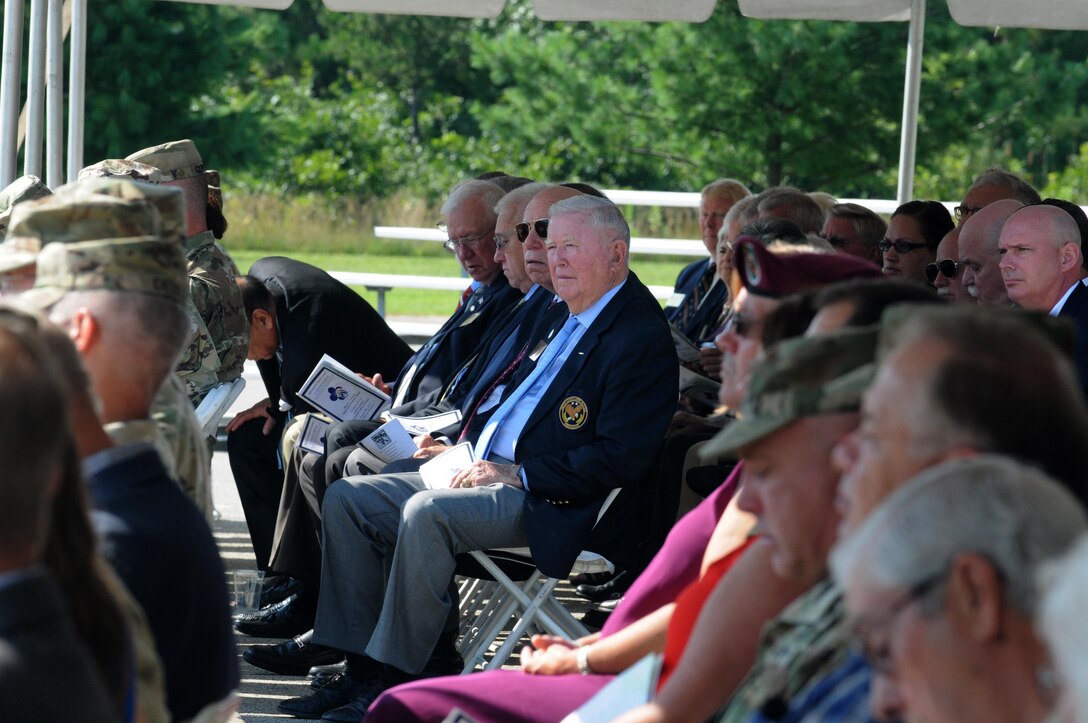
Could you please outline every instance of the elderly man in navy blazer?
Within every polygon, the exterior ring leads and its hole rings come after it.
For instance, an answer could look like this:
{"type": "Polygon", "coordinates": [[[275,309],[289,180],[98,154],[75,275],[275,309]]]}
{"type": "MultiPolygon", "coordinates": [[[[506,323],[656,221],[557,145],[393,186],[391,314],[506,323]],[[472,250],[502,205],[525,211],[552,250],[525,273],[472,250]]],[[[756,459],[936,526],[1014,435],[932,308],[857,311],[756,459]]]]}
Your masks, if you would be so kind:
{"type": "Polygon", "coordinates": [[[450,672],[432,661],[455,657],[452,634],[443,632],[447,617],[457,605],[448,592],[457,554],[480,549],[529,546],[536,564],[548,576],[566,576],[610,490],[636,480],[657,451],[675,405],[677,362],[664,314],[646,287],[629,270],[630,231],[618,208],[605,199],[579,195],[552,205],[547,242],[548,264],[556,290],[571,312],[529,347],[508,386],[495,390],[470,427],[467,439],[474,443],[477,461],[454,475],[449,488],[428,489],[417,472],[352,478],[332,483],[325,497],[323,571],[314,642],[346,651],[347,671],[310,696],[283,701],[279,710],[298,716],[358,721],[375,698],[387,687],[430,674],[450,672]]]}

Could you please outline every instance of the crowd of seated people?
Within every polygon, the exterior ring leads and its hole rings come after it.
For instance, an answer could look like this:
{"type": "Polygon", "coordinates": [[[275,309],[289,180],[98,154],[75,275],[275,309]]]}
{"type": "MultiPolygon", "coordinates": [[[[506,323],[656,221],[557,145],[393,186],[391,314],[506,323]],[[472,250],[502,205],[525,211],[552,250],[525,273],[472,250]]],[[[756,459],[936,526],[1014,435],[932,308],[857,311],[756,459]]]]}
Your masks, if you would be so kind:
{"type": "Polygon", "coordinates": [[[612,682],[649,657],[659,671],[613,715],[619,721],[1036,721],[1088,719],[1088,658],[1080,602],[1088,575],[1088,272],[1084,255],[1088,217],[1069,200],[1041,198],[1024,180],[997,168],[977,176],[952,214],[936,200],[905,202],[886,220],[863,207],[785,186],[753,194],[743,182],[719,178],[701,191],[700,227],[708,255],[684,268],[664,309],[636,274],[624,213],[592,186],[486,173],[452,188],[441,210],[451,252],[470,283],[438,333],[413,352],[359,296],[320,269],[282,256],[260,259],[244,275],[225,265],[245,322],[201,319],[194,309],[193,248],[224,252],[196,224],[183,180],[206,177],[185,141],[127,161],[107,161],[50,197],[26,179],[0,194],[7,236],[0,248],[5,307],[0,307],[0,374],[10,416],[0,453],[14,473],[0,487],[2,525],[0,718],[35,721],[41,678],[59,679],[71,695],[50,698],[46,720],[228,721],[236,712],[239,678],[223,569],[206,521],[207,496],[181,470],[206,468],[207,447],[179,422],[218,380],[203,357],[245,341],[269,395],[228,423],[228,451],[259,566],[268,577],[259,611],[233,620],[239,633],[285,640],[244,649],[247,662],[283,675],[316,675],[308,694],[279,702],[279,711],[303,719],[387,721],[559,721],[582,706],[618,697],[612,682]],[[577,640],[535,633],[521,652],[520,668],[462,674],[457,586],[466,552],[525,547],[544,576],[566,579],[582,549],[604,554],[617,571],[572,582],[605,615],[599,632],[577,640]],[[416,430],[411,457],[378,461],[361,444],[391,417],[330,423],[320,452],[302,446],[301,431],[325,413],[299,393],[305,378],[326,353],[390,396],[392,415],[419,424],[443,414],[444,425],[416,430]],[[437,483],[421,466],[458,445],[472,454],[437,483]],[[184,411],[155,419],[166,387],[190,392],[184,411]]]}

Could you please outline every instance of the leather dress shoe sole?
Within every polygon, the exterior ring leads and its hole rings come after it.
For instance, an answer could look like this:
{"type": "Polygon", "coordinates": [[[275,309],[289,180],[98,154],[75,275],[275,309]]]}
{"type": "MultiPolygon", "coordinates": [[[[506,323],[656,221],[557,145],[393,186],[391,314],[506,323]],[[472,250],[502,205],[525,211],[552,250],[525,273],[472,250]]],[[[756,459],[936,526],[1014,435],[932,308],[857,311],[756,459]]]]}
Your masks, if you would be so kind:
{"type": "Polygon", "coordinates": [[[343,660],[343,653],[335,649],[306,642],[300,636],[274,646],[255,646],[246,648],[241,655],[245,661],[261,669],[283,675],[306,675],[311,667],[336,664],[343,660]]]}
{"type": "Polygon", "coordinates": [[[236,619],[234,627],[238,632],[255,637],[273,637],[288,638],[302,634],[313,627],[316,610],[315,603],[300,598],[298,594],[292,594],[282,601],[267,607],[255,613],[240,616],[236,619]]]}
{"type": "Polygon", "coordinates": [[[340,673],[320,689],[315,689],[309,695],[283,700],[277,706],[278,711],[300,718],[318,719],[327,712],[349,704],[369,689],[369,684],[361,683],[345,673],[340,673]]]}
{"type": "Polygon", "coordinates": [[[594,603],[599,603],[609,600],[617,600],[621,598],[632,582],[631,576],[625,571],[621,571],[611,580],[600,585],[580,585],[575,588],[576,594],[594,603]]]}

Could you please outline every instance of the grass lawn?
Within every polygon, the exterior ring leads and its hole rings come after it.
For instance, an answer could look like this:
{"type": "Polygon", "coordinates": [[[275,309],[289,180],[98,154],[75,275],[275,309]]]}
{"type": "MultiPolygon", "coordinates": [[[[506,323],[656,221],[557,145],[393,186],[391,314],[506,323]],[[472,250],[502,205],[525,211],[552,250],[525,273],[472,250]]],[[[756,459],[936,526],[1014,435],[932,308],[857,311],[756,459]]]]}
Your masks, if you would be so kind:
{"type": "MultiPolygon", "coordinates": [[[[460,270],[454,258],[446,254],[425,256],[293,252],[289,253],[248,250],[230,251],[228,241],[228,250],[242,272],[246,272],[254,261],[267,255],[285,255],[330,271],[345,271],[433,276],[458,276],[460,270]]],[[[394,316],[447,316],[456,305],[458,296],[456,292],[407,289],[396,289],[386,293],[387,314],[394,316]]],[[[672,285],[678,273],[692,259],[656,256],[634,255],[631,265],[643,282],[649,285],[672,285]]],[[[377,303],[377,294],[360,287],[352,287],[373,305],[377,303]]]]}

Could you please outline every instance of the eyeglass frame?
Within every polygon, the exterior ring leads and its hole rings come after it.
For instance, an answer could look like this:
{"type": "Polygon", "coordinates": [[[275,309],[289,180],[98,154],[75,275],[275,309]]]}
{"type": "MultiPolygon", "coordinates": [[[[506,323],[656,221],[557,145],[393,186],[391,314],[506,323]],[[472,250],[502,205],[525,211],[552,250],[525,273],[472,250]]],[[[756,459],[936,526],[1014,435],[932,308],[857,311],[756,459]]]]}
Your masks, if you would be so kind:
{"type": "Polygon", "coordinates": [[[926,598],[941,588],[953,568],[950,564],[907,588],[874,622],[855,622],[851,627],[850,635],[853,647],[877,675],[889,675],[894,673],[894,667],[890,660],[890,652],[885,645],[882,650],[875,650],[868,639],[874,629],[889,629],[901,613],[911,604],[925,602],[926,598]]]}
{"type": "Polygon", "coordinates": [[[515,233],[520,243],[524,243],[528,237],[530,228],[532,228],[542,240],[546,240],[548,236],[548,231],[550,218],[543,218],[528,222],[522,222],[515,225],[515,233]]]}
{"type": "Polygon", "coordinates": [[[953,208],[953,215],[957,222],[957,223],[961,223],[971,216],[980,211],[982,207],[975,208],[962,205],[958,205],[953,208]]]}
{"type": "Polygon", "coordinates": [[[735,333],[738,336],[748,339],[753,339],[752,333],[761,328],[765,325],[767,319],[754,319],[746,316],[739,312],[731,312],[723,324],[719,336],[723,336],[731,332],[735,333]]]}
{"type": "MultiPolygon", "coordinates": [[[[447,239],[442,245],[447,252],[455,255],[458,251],[459,247],[463,245],[470,249],[475,250],[480,243],[489,236],[493,236],[495,232],[493,230],[475,234],[471,234],[455,239],[447,239]]],[[[435,225],[442,233],[448,233],[447,226],[444,222],[440,222],[435,225]]]]}
{"type": "Polygon", "coordinates": [[[892,242],[887,239],[883,239],[876,245],[882,254],[893,248],[900,254],[906,254],[918,249],[929,246],[929,244],[924,242],[912,242],[901,239],[892,242]]]}
{"type": "Polygon", "coordinates": [[[956,279],[964,265],[951,259],[943,259],[926,265],[926,274],[927,278],[931,284],[935,283],[938,274],[943,275],[947,280],[956,279]],[[946,266],[952,264],[952,273],[950,274],[941,266],[946,266]]]}

